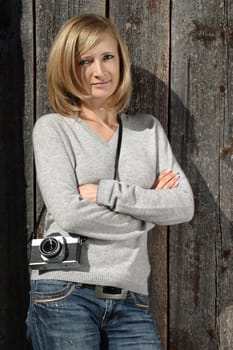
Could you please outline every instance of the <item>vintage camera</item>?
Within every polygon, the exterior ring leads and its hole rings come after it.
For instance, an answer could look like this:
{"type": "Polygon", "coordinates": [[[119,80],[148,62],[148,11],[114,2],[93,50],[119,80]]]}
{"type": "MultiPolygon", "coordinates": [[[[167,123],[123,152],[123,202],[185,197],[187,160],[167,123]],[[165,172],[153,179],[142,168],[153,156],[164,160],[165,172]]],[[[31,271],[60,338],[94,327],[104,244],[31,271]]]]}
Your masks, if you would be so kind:
{"type": "Polygon", "coordinates": [[[62,269],[76,267],[80,265],[81,247],[84,240],[82,236],[68,237],[64,237],[58,234],[59,233],[54,233],[42,239],[33,239],[31,247],[31,253],[29,265],[31,269],[47,270],[62,269]]]}

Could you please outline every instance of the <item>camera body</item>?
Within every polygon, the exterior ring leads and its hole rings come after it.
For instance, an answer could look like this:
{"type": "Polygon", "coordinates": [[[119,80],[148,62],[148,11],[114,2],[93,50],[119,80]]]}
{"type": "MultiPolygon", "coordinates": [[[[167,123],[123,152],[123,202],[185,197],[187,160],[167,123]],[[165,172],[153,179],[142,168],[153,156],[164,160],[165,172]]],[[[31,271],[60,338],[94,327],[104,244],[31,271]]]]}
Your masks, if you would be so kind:
{"type": "Polygon", "coordinates": [[[80,236],[74,237],[66,237],[62,236],[57,233],[54,233],[42,239],[33,239],[31,246],[31,252],[29,265],[31,269],[47,270],[62,269],[75,267],[80,266],[81,248],[84,239],[80,236]]]}

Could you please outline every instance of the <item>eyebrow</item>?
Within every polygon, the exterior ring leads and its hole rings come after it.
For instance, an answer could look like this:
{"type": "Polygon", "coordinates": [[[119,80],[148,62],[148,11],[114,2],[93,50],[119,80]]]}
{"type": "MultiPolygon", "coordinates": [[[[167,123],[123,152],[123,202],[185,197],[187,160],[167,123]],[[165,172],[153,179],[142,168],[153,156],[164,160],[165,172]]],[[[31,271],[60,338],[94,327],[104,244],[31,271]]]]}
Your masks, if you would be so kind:
{"type": "MultiPolygon", "coordinates": [[[[114,54],[118,51],[114,50],[109,50],[111,51],[108,51],[101,53],[101,57],[102,56],[109,54],[114,54]]],[[[79,58],[84,59],[90,58],[93,56],[91,55],[84,55],[79,58]]]]}

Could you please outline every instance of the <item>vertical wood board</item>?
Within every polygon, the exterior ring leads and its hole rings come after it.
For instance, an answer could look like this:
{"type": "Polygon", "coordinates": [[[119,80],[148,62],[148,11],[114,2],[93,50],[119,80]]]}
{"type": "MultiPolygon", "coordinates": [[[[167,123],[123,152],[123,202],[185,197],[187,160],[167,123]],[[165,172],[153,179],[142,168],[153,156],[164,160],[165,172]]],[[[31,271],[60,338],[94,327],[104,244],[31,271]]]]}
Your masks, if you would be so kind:
{"type": "MultiPolygon", "coordinates": [[[[170,1],[110,1],[109,18],[114,23],[127,44],[132,62],[133,84],[134,89],[130,109],[133,112],[142,112],[151,113],[156,116],[162,123],[165,128],[167,127],[169,68],[169,39],[170,1]]],[[[150,257],[152,268],[150,283],[150,296],[154,313],[159,325],[160,333],[164,349],[167,347],[167,266],[167,237],[165,228],[155,229],[149,236],[150,257]]]]}
{"type": "Polygon", "coordinates": [[[34,224],[34,175],[33,160],[32,137],[32,130],[34,122],[34,59],[34,44],[33,40],[34,30],[33,5],[31,0],[24,0],[22,3],[21,30],[21,37],[24,65],[24,106],[23,129],[24,151],[25,170],[26,192],[27,214],[27,226],[28,236],[32,232],[34,224]]]}
{"type": "Polygon", "coordinates": [[[223,102],[223,111],[221,127],[219,132],[220,136],[219,182],[219,241],[217,255],[218,274],[217,285],[217,326],[219,337],[219,345],[221,349],[233,349],[233,295],[232,291],[233,281],[233,5],[231,0],[224,3],[224,19],[221,24],[216,29],[216,35],[221,36],[223,46],[222,59],[222,79],[219,85],[220,92],[223,102]]]}
{"type": "MultiPolygon", "coordinates": [[[[189,224],[176,227],[170,229],[170,254],[169,258],[170,266],[170,343],[171,349],[217,349],[220,344],[218,335],[219,289],[219,273],[218,268],[222,238],[219,222],[225,218],[229,223],[225,226],[229,237],[231,225],[221,207],[220,198],[221,179],[220,172],[220,155],[222,144],[222,134],[225,122],[228,118],[225,108],[226,98],[223,93],[223,82],[228,70],[225,59],[225,52],[227,44],[223,38],[222,31],[226,22],[226,15],[222,0],[205,2],[200,0],[195,2],[173,1],[172,13],[171,58],[171,106],[170,128],[172,144],[176,155],[191,182],[195,196],[196,215],[193,221],[189,224]]],[[[228,169],[227,188],[232,187],[232,169],[228,169]]],[[[227,205],[232,205],[232,199],[228,201],[227,205]]]]}

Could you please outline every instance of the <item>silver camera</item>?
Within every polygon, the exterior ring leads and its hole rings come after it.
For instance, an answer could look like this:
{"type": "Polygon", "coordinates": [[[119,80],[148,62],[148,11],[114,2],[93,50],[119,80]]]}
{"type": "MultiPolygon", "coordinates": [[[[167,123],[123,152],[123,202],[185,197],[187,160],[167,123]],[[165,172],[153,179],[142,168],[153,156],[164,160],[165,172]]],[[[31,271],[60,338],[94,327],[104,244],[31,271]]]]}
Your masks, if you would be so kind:
{"type": "Polygon", "coordinates": [[[74,237],[64,237],[58,234],[53,234],[41,239],[34,239],[32,240],[30,260],[29,265],[31,269],[47,270],[62,269],[80,266],[81,247],[84,239],[80,236],[74,237]]]}

